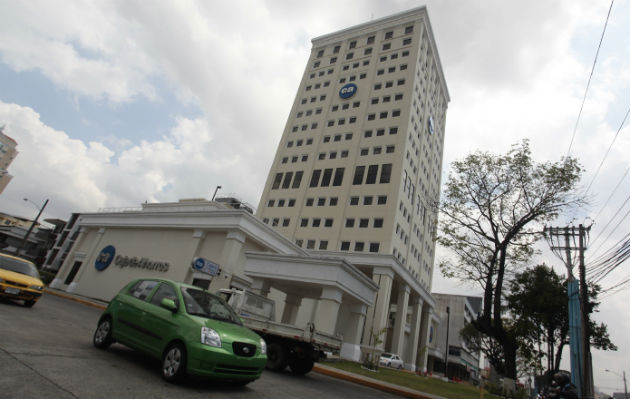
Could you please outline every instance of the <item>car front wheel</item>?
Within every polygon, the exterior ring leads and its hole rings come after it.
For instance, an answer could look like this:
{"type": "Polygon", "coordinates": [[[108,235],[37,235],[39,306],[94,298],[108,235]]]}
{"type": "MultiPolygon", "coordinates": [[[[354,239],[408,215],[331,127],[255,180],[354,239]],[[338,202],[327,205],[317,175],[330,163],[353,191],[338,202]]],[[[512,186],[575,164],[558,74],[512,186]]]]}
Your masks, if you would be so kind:
{"type": "Polygon", "coordinates": [[[184,346],[180,343],[173,343],[166,350],[162,358],[162,375],[165,380],[171,382],[179,382],[184,378],[186,371],[186,351],[184,346]]]}
{"type": "Polygon", "coordinates": [[[112,335],[112,323],[110,318],[106,317],[100,321],[94,334],[93,338],[93,342],[94,346],[101,349],[105,349],[109,347],[113,342],[112,335]]]}

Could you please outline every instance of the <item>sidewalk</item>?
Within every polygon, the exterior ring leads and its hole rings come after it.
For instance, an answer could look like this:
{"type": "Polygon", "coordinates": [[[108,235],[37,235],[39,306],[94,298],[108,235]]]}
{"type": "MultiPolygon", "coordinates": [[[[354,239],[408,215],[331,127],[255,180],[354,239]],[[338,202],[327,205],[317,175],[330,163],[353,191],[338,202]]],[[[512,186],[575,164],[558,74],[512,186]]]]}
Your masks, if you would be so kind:
{"type": "MultiPolygon", "coordinates": [[[[326,375],[373,388],[407,398],[441,398],[441,397],[418,391],[402,386],[396,385],[374,379],[316,363],[313,369],[313,371],[326,375]]],[[[87,297],[69,293],[56,289],[45,287],[44,292],[50,294],[64,298],[103,310],[106,308],[109,303],[87,297]]]]}

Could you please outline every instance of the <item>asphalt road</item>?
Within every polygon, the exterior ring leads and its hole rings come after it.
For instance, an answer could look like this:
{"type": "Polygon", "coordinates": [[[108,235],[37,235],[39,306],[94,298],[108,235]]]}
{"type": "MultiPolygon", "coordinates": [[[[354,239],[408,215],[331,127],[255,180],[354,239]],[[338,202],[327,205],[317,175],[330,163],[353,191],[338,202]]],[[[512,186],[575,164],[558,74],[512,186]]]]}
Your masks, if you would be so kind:
{"type": "Polygon", "coordinates": [[[46,293],[33,308],[25,308],[18,302],[0,300],[0,389],[0,398],[399,398],[387,393],[313,372],[303,376],[295,376],[287,371],[280,373],[265,371],[260,379],[244,387],[236,387],[226,384],[193,377],[179,385],[169,384],[161,379],[158,361],[118,344],[113,345],[106,351],[93,348],[92,337],[101,310],[46,293]]]}

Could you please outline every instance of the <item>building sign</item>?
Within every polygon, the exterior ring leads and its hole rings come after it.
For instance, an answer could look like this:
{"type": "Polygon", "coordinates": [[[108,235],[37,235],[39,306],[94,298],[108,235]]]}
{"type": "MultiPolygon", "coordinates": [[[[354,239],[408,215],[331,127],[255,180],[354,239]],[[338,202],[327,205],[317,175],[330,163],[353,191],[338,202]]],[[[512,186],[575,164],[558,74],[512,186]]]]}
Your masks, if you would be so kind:
{"type": "Polygon", "coordinates": [[[193,259],[192,266],[194,270],[214,276],[218,274],[220,269],[218,264],[200,257],[193,259]]]}
{"type": "Polygon", "coordinates": [[[114,259],[116,254],[115,247],[111,245],[109,245],[103,248],[96,258],[95,267],[98,271],[102,271],[106,269],[111,263],[114,259]]]}
{"type": "Polygon", "coordinates": [[[97,257],[95,263],[95,268],[99,271],[105,270],[112,262],[116,265],[122,268],[127,268],[125,267],[158,271],[160,272],[164,272],[168,271],[170,264],[166,262],[157,261],[153,261],[145,257],[137,258],[139,257],[132,257],[121,255],[116,255],[115,246],[109,245],[103,248],[97,257]]]}
{"type": "Polygon", "coordinates": [[[352,83],[348,83],[341,88],[339,92],[339,96],[343,99],[347,99],[352,97],[357,92],[357,88],[356,84],[352,83]]]}

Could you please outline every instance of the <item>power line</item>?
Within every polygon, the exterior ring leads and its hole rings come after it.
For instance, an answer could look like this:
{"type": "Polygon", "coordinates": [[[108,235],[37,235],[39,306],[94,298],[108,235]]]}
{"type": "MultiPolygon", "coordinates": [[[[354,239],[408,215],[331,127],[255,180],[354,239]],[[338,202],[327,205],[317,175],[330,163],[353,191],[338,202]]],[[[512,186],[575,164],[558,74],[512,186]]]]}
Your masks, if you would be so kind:
{"type": "MultiPolygon", "coordinates": [[[[615,218],[621,211],[626,204],[630,201],[630,195],[619,208],[600,232],[591,243],[593,246],[597,241],[601,235],[615,218]]],[[[606,242],[604,241],[593,253],[597,253],[595,252],[606,242]]],[[[627,215],[628,217],[628,213],[622,217],[622,221],[624,220],[627,215]]],[[[614,232],[619,225],[620,224],[618,224],[613,231],[614,232]]],[[[610,237],[610,235],[606,238],[610,237]]]]}
{"type": "Polygon", "coordinates": [[[630,171],[630,166],[625,172],[616,186],[613,190],[611,194],[606,201],[597,214],[593,219],[593,220],[597,220],[598,217],[605,208],[623,181],[624,179],[630,171]]]}
{"type": "Polygon", "coordinates": [[[567,154],[567,158],[570,154],[572,146],[577,130],[577,129],[583,109],[592,78],[597,60],[598,56],[607,26],[611,12],[615,0],[612,0],[608,12],[604,27],[596,53],[592,68],[590,74],[587,84],[582,102],[571,140],[567,154]]]}
{"type": "Polygon", "coordinates": [[[607,151],[602,160],[597,170],[594,175],[585,192],[585,194],[588,193],[588,192],[596,178],[602,167],[606,159],[622,128],[625,123],[627,118],[630,113],[630,108],[629,108],[625,115],[623,120],[607,151]]]}

